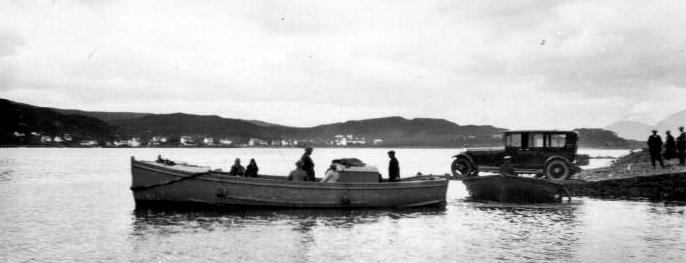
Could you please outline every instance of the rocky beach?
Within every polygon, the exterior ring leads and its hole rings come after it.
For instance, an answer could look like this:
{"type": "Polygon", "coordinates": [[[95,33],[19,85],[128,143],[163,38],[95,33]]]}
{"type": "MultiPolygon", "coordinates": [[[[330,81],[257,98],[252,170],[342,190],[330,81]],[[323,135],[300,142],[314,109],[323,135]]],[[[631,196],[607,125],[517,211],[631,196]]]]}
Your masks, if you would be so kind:
{"type": "Polygon", "coordinates": [[[686,173],[686,166],[678,166],[678,159],[664,160],[665,167],[661,168],[658,163],[656,168],[651,167],[650,156],[647,150],[640,150],[638,151],[633,151],[629,154],[613,160],[609,166],[586,170],[582,171],[574,176],[574,179],[578,179],[588,181],[596,181],[614,179],[629,178],[643,176],[649,176],[663,174],[686,173]]]}
{"type": "Polygon", "coordinates": [[[686,167],[678,165],[678,159],[664,160],[665,167],[652,167],[649,154],[646,149],[640,151],[632,152],[613,161],[609,166],[583,171],[576,175],[574,179],[564,183],[573,195],[609,198],[643,199],[660,200],[686,200],[686,167]]]}

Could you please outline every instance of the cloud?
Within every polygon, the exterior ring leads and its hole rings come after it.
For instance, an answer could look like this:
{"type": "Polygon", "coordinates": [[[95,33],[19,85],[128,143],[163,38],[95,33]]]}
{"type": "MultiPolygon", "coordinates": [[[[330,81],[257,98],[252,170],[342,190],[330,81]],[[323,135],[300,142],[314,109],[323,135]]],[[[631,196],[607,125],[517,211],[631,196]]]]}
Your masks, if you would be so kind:
{"type": "Polygon", "coordinates": [[[614,1],[374,1],[225,1],[205,2],[183,1],[146,2],[134,1],[59,1],[54,3],[0,2],[0,23],[8,30],[0,31],[0,78],[0,96],[40,105],[97,110],[132,110],[155,112],[181,111],[269,121],[300,126],[315,125],[327,121],[398,115],[409,117],[441,117],[463,124],[492,124],[507,127],[571,128],[581,126],[602,126],[621,118],[657,122],[660,114],[683,109],[672,98],[683,94],[685,78],[681,71],[685,66],[685,4],[679,1],[614,1]]]}
{"type": "Polygon", "coordinates": [[[15,66],[8,60],[9,58],[18,52],[19,48],[25,44],[23,38],[17,34],[9,30],[0,28],[0,90],[4,90],[10,87],[11,83],[15,78],[16,70],[15,66]]]}
{"type": "Polygon", "coordinates": [[[17,49],[25,44],[24,40],[17,34],[5,29],[0,29],[0,58],[12,55],[16,53],[17,49]]]}

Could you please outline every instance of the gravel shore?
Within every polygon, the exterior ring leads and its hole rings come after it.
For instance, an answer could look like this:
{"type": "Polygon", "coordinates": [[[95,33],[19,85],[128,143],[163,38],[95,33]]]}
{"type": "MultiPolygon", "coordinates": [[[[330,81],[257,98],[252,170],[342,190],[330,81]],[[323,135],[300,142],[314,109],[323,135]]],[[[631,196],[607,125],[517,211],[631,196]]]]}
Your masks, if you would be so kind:
{"type": "Polygon", "coordinates": [[[678,159],[666,160],[664,161],[665,167],[661,168],[658,163],[656,168],[651,167],[650,156],[647,150],[643,150],[630,153],[615,160],[608,166],[594,169],[585,170],[575,175],[572,179],[578,179],[588,181],[597,181],[601,180],[625,178],[673,173],[686,173],[686,167],[678,165],[678,159]]]}

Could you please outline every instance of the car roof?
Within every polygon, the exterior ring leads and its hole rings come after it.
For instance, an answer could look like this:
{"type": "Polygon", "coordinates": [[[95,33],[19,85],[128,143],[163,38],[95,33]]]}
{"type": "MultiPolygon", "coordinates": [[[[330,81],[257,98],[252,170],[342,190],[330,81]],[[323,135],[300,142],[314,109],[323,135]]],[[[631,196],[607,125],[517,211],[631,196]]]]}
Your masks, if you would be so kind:
{"type": "Polygon", "coordinates": [[[501,133],[558,133],[573,134],[577,134],[577,132],[576,131],[562,130],[507,130],[509,131],[504,131],[501,133]]]}

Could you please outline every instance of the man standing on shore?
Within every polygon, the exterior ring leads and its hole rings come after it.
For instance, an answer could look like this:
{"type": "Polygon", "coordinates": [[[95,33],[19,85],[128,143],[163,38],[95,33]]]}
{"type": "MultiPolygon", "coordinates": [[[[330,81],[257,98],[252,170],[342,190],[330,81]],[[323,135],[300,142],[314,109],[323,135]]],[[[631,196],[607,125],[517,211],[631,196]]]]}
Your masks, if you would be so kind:
{"type": "Polygon", "coordinates": [[[679,161],[679,165],[683,166],[685,165],[686,151],[686,133],[684,132],[684,128],[682,125],[680,128],[679,126],[680,135],[677,137],[676,142],[677,156],[679,161]]]}
{"type": "Polygon", "coordinates": [[[657,134],[657,130],[653,130],[652,133],[654,134],[650,136],[647,142],[651,159],[651,163],[654,169],[656,166],[656,160],[659,161],[660,167],[664,168],[663,158],[662,160],[661,152],[663,144],[661,137],[657,134]]]}
{"type": "Polygon", "coordinates": [[[668,129],[665,133],[665,138],[664,147],[665,151],[663,156],[665,160],[669,162],[672,159],[676,157],[676,145],[674,137],[671,134],[669,130],[668,129]]]}
{"type": "Polygon", "coordinates": [[[302,156],[300,161],[303,163],[302,169],[307,173],[307,181],[315,181],[315,177],[314,164],[310,156],[311,155],[313,150],[310,146],[305,149],[305,153],[302,156]]]}
{"type": "Polygon", "coordinates": [[[399,163],[397,159],[395,157],[395,152],[391,150],[391,151],[388,152],[389,159],[390,158],[388,170],[389,176],[389,182],[395,182],[399,181],[399,176],[400,178],[399,171],[399,163]]]}

